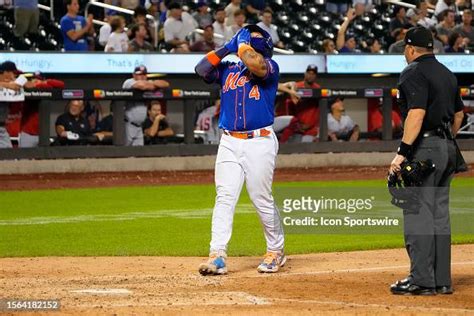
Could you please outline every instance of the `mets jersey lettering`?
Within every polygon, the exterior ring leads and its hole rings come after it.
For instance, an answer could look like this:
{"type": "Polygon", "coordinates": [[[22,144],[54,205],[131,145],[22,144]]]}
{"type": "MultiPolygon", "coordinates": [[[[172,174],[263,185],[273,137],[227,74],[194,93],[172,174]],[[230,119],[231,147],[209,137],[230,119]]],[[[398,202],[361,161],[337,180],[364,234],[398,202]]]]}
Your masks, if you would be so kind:
{"type": "Polygon", "coordinates": [[[279,69],[277,63],[270,59],[266,59],[268,74],[263,78],[259,78],[253,75],[242,62],[235,63],[231,62],[222,62],[218,67],[218,77],[216,81],[222,86],[221,104],[221,109],[219,121],[219,127],[223,129],[234,131],[249,131],[272,125],[274,120],[274,106],[279,76],[279,69]]]}

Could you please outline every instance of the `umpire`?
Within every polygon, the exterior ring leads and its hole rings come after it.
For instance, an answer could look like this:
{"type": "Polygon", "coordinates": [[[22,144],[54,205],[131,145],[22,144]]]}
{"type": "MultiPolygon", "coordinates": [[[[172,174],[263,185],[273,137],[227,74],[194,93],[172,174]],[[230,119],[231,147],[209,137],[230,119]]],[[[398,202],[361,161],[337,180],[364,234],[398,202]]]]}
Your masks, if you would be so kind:
{"type": "Polygon", "coordinates": [[[431,32],[423,27],[419,26],[410,29],[406,34],[404,54],[408,64],[401,74],[398,82],[399,104],[404,121],[404,133],[399,149],[390,166],[390,173],[399,173],[403,160],[432,160],[436,169],[424,179],[418,194],[418,199],[421,206],[414,211],[404,210],[404,230],[405,244],[410,260],[410,275],[390,286],[392,294],[418,295],[452,294],[451,271],[451,237],[449,211],[449,187],[454,173],[461,169],[457,167],[463,161],[454,138],[461,125],[463,117],[463,105],[458,89],[456,77],[445,66],[438,62],[433,53],[433,40],[431,32]]]}

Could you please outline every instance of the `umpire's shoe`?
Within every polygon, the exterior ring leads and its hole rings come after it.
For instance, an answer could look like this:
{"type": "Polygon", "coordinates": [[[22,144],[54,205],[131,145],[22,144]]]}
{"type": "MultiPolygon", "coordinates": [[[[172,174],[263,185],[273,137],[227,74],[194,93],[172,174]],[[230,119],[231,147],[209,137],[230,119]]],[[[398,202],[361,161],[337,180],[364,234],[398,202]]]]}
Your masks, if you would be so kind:
{"type": "Polygon", "coordinates": [[[257,271],[261,273],[274,273],[279,271],[279,268],[284,266],[286,262],[286,256],[281,252],[267,252],[261,264],[257,267],[257,271]]]}
{"type": "Polygon", "coordinates": [[[453,294],[454,291],[452,287],[450,286],[437,286],[436,288],[436,292],[439,294],[444,294],[448,295],[453,294]]]}
{"type": "Polygon", "coordinates": [[[433,288],[424,287],[413,284],[411,279],[409,278],[402,280],[398,281],[390,286],[390,291],[391,289],[392,294],[397,295],[425,295],[423,296],[435,295],[437,294],[436,290],[433,288]]]}
{"type": "Polygon", "coordinates": [[[224,251],[220,251],[218,252],[211,252],[209,256],[209,258],[207,262],[203,263],[199,266],[199,273],[202,275],[218,275],[227,274],[226,260],[227,256],[225,252],[224,251]]]}

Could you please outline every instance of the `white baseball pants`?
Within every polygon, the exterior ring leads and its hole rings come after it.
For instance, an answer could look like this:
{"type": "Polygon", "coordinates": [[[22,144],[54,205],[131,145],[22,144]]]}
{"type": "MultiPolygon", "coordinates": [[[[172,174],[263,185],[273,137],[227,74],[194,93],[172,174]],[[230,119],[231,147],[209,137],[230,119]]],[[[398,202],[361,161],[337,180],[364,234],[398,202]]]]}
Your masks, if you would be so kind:
{"type": "Polygon", "coordinates": [[[244,181],[251,200],[257,211],[263,227],[268,251],[283,251],[284,243],[284,235],[279,213],[272,195],[272,188],[273,176],[278,148],[278,140],[272,129],[268,127],[273,132],[268,136],[249,139],[239,139],[229,135],[222,135],[218,151],[215,167],[216,200],[212,220],[212,239],[210,245],[210,252],[222,250],[227,252],[227,246],[231,238],[235,208],[239,198],[244,181]]]}

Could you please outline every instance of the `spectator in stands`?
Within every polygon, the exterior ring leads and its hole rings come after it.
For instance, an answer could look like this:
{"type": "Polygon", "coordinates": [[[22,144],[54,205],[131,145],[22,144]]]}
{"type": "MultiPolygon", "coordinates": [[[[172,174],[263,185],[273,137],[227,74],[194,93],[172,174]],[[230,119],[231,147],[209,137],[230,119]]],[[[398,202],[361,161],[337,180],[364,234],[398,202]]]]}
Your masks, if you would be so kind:
{"type": "Polygon", "coordinates": [[[183,12],[180,5],[176,3],[171,3],[168,7],[169,15],[167,19],[164,24],[164,34],[165,42],[176,52],[189,52],[189,42],[187,38],[189,34],[197,28],[197,22],[193,18],[193,17],[186,12],[183,12]]]}
{"type": "Polygon", "coordinates": [[[166,143],[166,139],[174,135],[174,132],[171,128],[167,120],[165,115],[162,114],[161,105],[160,101],[154,100],[150,102],[147,111],[148,115],[142,126],[145,137],[145,144],[161,144],[166,143]]]}
{"type": "MultiPolygon", "coordinates": [[[[291,108],[295,111],[291,111],[294,117],[290,122],[289,126],[284,129],[280,138],[280,142],[285,143],[295,134],[301,135],[301,142],[313,142],[316,138],[319,132],[319,100],[315,99],[299,99],[291,95],[290,97],[286,102],[288,108],[291,108]]],[[[304,75],[304,80],[296,82],[296,89],[319,89],[320,85],[316,83],[318,69],[317,65],[308,65],[308,66],[304,75]]]]}
{"type": "Polygon", "coordinates": [[[389,49],[389,53],[394,54],[400,54],[404,53],[405,47],[404,39],[406,34],[408,30],[407,28],[402,28],[395,30],[394,34],[395,36],[396,42],[390,45],[389,49]]]}
{"type": "Polygon", "coordinates": [[[214,30],[212,25],[208,25],[208,26],[204,28],[204,31],[202,40],[200,40],[191,45],[190,50],[193,52],[204,52],[206,53],[216,49],[216,45],[214,41],[214,30]]]}
{"type": "Polygon", "coordinates": [[[152,32],[147,20],[146,15],[147,17],[147,12],[145,8],[140,6],[139,6],[134,10],[133,21],[130,25],[127,26],[128,30],[127,34],[130,39],[133,39],[131,30],[137,25],[141,25],[140,24],[144,25],[147,31],[147,35],[145,39],[151,42],[153,41],[154,37],[154,33],[152,32]]]}
{"type": "Polygon", "coordinates": [[[198,24],[199,28],[203,28],[213,23],[213,19],[211,14],[209,12],[209,7],[207,3],[207,1],[201,0],[197,3],[197,11],[193,13],[193,17],[198,24]]]}
{"type": "Polygon", "coordinates": [[[140,4],[140,0],[121,0],[121,7],[131,10],[135,10],[140,4]]]}
{"type": "Polygon", "coordinates": [[[436,5],[433,17],[435,18],[441,15],[442,17],[443,12],[447,10],[452,10],[454,13],[456,10],[455,0],[438,0],[436,3],[436,5]]]}
{"type": "MultiPolygon", "coordinates": [[[[371,105],[369,101],[368,112],[368,133],[375,133],[381,135],[383,129],[383,117],[382,108],[383,104],[380,100],[368,99],[370,100],[379,101],[375,104],[371,105]]],[[[396,110],[392,110],[391,116],[392,120],[392,135],[394,138],[398,138],[401,136],[402,126],[402,120],[400,115],[396,110]]]]}
{"type": "Polygon", "coordinates": [[[336,50],[336,46],[333,40],[331,39],[324,39],[322,45],[323,53],[328,54],[336,54],[339,52],[336,50]]]}
{"type": "Polygon", "coordinates": [[[141,24],[137,25],[135,25],[132,30],[132,37],[133,39],[129,42],[129,46],[128,51],[131,52],[150,52],[154,50],[154,49],[153,45],[145,40],[145,39],[147,35],[147,31],[145,25],[141,24]]]}
{"type": "Polygon", "coordinates": [[[356,42],[354,34],[350,33],[346,34],[347,29],[350,23],[354,20],[355,16],[355,10],[351,7],[347,12],[346,16],[338,31],[337,39],[336,42],[336,46],[337,50],[341,53],[354,53],[356,48],[356,42]]]}
{"type": "Polygon", "coordinates": [[[86,20],[84,17],[78,15],[79,11],[79,5],[78,0],[66,0],[67,10],[67,14],[63,16],[60,22],[61,30],[63,37],[64,43],[64,47],[65,51],[88,51],[87,35],[94,35],[93,17],[90,13],[86,20]]]}
{"type": "MultiPolygon", "coordinates": [[[[121,6],[121,0],[104,0],[104,3],[107,4],[119,7],[121,6]]],[[[104,12],[105,17],[113,16],[118,14],[118,11],[117,11],[110,9],[105,9],[104,12]]]]}
{"type": "Polygon", "coordinates": [[[284,48],[284,44],[283,43],[280,39],[277,31],[277,27],[273,24],[272,23],[273,11],[269,8],[265,8],[267,9],[264,9],[261,15],[261,21],[257,25],[267,32],[271,36],[274,46],[280,48],[284,48]]]}
{"type": "Polygon", "coordinates": [[[468,9],[463,10],[462,20],[462,24],[459,25],[454,28],[454,31],[460,33],[463,38],[464,38],[467,45],[468,46],[474,46],[474,29],[472,25],[472,10],[468,9]]]}
{"type": "MultiPolygon", "coordinates": [[[[361,0],[355,0],[353,3],[353,5],[355,12],[356,17],[362,17],[364,14],[366,10],[366,4],[365,2],[361,2],[361,0]]],[[[347,11],[342,11],[345,12],[347,11]]]]}
{"type": "Polygon", "coordinates": [[[15,36],[19,37],[23,37],[27,33],[38,33],[39,15],[38,0],[14,0],[14,11],[15,21],[14,32],[15,36]]]}
{"type": "Polygon", "coordinates": [[[405,8],[400,6],[396,6],[393,11],[395,16],[394,17],[390,22],[389,29],[391,37],[396,38],[395,31],[402,28],[410,28],[411,26],[407,18],[406,17],[406,12],[405,8]]]}
{"type": "Polygon", "coordinates": [[[150,4],[150,7],[147,8],[148,14],[149,14],[154,17],[155,21],[156,21],[161,24],[160,22],[161,20],[161,16],[160,5],[164,2],[160,0],[152,0],[150,4]]]}
{"type": "Polygon", "coordinates": [[[343,14],[346,12],[347,12],[349,5],[349,1],[345,0],[329,0],[327,1],[326,2],[326,10],[332,13],[337,14],[343,14]]]}
{"type": "Polygon", "coordinates": [[[432,32],[433,38],[433,53],[436,54],[444,53],[445,51],[443,43],[439,40],[437,33],[437,31],[435,27],[431,27],[430,30],[432,32]]]}
{"type": "Polygon", "coordinates": [[[114,16],[111,20],[111,30],[112,32],[109,38],[105,47],[104,51],[109,52],[128,52],[128,45],[129,39],[126,32],[124,31],[125,25],[125,21],[123,17],[119,16],[114,16]]]}
{"type": "Polygon", "coordinates": [[[158,0],[159,2],[160,19],[159,20],[160,24],[163,25],[167,18],[168,11],[168,7],[166,7],[170,4],[166,2],[168,2],[169,1],[158,0]]]}
{"type": "Polygon", "coordinates": [[[105,50],[105,46],[107,45],[107,42],[112,32],[112,29],[110,24],[112,19],[112,16],[106,16],[106,19],[105,17],[104,22],[108,22],[107,23],[101,26],[99,30],[99,35],[98,42],[105,50]]]}
{"type": "Polygon", "coordinates": [[[428,17],[428,3],[425,1],[421,1],[417,4],[417,8],[415,12],[417,16],[417,24],[422,26],[426,28],[430,28],[434,26],[435,26],[436,23],[432,19],[428,17]]]}
{"type": "Polygon", "coordinates": [[[379,41],[375,38],[369,38],[364,42],[365,44],[366,50],[368,53],[377,54],[381,54],[382,52],[382,47],[379,41]]]}
{"type": "Polygon", "coordinates": [[[242,10],[241,9],[241,0],[231,0],[229,4],[225,7],[226,19],[226,25],[229,26],[233,26],[235,22],[234,20],[235,14],[234,16],[235,12],[242,10]]]}
{"type": "Polygon", "coordinates": [[[442,18],[442,20],[436,27],[438,38],[442,41],[444,45],[448,45],[448,39],[454,30],[455,24],[455,15],[453,10],[447,9],[441,14],[442,18]]]}
{"type": "MultiPolygon", "coordinates": [[[[142,100],[135,102],[129,102],[126,107],[125,114],[125,144],[128,146],[143,146],[144,144],[142,125],[146,118],[147,114],[147,108],[142,100]]],[[[169,83],[164,80],[147,80],[147,68],[144,66],[139,66],[134,69],[133,78],[127,79],[123,84],[122,89],[128,89],[147,90],[151,91],[162,88],[169,88],[169,83]]]]}
{"type": "Polygon", "coordinates": [[[84,108],[84,102],[81,100],[70,100],[68,103],[66,112],[58,117],[55,124],[55,128],[58,138],[57,140],[60,145],[85,145],[94,141],[95,138],[90,127],[89,123],[82,115],[84,108]]]}
{"type": "Polygon", "coordinates": [[[463,53],[465,52],[464,47],[464,42],[463,38],[460,33],[454,32],[449,36],[448,41],[448,45],[445,49],[446,54],[447,53],[463,53]]]}
{"type": "Polygon", "coordinates": [[[215,41],[217,47],[221,47],[233,37],[233,34],[232,29],[225,24],[225,19],[226,17],[224,7],[218,7],[215,12],[215,21],[212,25],[215,33],[223,36],[223,38],[220,38],[216,37],[214,41],[215,41]]]}
{"type": "Polygon", "coordinates": [[[266,1],[264,0],[246,0],[244,3],[244,7],[246,11],[247,21],[248,19],[249,24],[256,24],[258,21],[260,13],[266,8],[266,1]]]}
{"type": "Polygon", "coordinates": [[[328,115],[328,135],[331,141],[356,141],[359,139],[360,131],[359,126],[354,123],[354,122],[348,115],[344,114],[345,110],[343,100],[344,102],[344,98],[340,97],[333,97],[328,100],[331,111],[328,115]]]}
{"type": "Polygon", "coordinates": [[[242,28],[247,25],[246,20],[245,10],[238,10],[234,12],[234,23],[231,27],[232,33],[235,34],[242,28]]]}
{"type": "Polygon", "coordinates": [[[408,9],[406,13],[406,17],[408,21],[411,26],[416,26],[418,21],[419,17],[417,13],[418,12],[416,8],[415,9],[411,8],[409,9],[408,9]]]}

